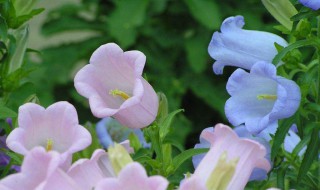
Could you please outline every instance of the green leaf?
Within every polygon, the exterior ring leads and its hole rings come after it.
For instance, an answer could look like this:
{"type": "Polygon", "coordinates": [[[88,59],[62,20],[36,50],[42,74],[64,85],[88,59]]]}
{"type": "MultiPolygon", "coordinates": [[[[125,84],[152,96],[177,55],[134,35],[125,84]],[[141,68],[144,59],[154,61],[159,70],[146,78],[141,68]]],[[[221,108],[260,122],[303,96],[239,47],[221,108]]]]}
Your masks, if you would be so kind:
{"type": "Polygon", "coordinates": [[[185,42],[185,49],[187,57],[188,63],[192,69],[195,73],[202,73],[209,65],[207,61],[208,55],[207,51],[208,45],[209,40],[210,42],[211,33],[202,32],[202,33],[198,35],[191,38],[186,39],[185,42]]]}
{"type": "Polygon", "coordinates": [[[305,18],[315,17],[319,15],[320,15],[320,10],[316,11],[314,11],[300,12],[292,17],[291,16],[291,21],[298,21],[305,18]]]}
{"type": "Polygon", "coordinates": [[[1,16],[0,17],[0,39],[2,39],[2,41],[7,38],[8,27],[6,22],[4,18],[1,16]]]}
{"type": "Polygon", "coordinates": [[[35,9],[30,12],[30,13],[26,15],[22,15],[10,20],[11,27],[15,29],[19,28],[21,26],[35,16],[39,14],[45,10],[44,8],[38,8],[40,9],[35,9]]]}
{"type": "Polygon", "coordinates": [[[13,54],[10,55],[9,62],[8,74],[12,73],[20,68],[21,68],[26,49],[28,36],[29,36],[29,31],[28,26],[27,26],[17,30],[17,34],[15,36],[17,42],[16,47],[13,53],[13,54]]]}
{"type": "Polygon", "coordinates": [[[281,189],[285,189],[285,178],[286,172],[288,168],[286,165],[284,168],[279,168],[277,172],[277,187],[281,189]]]}
{"type": "Polygon", "coordinates": [[[0,105],[0,119],[10,118],[14,118],[17,117],[17,113],[12,110],[9,108],[3,105],[0,105]]]}
{"type": "MultiPolygon", "coordinates": [[[[315,126],[318,127],[318,128],[314,128],[311,135],[311,139],[309,143],[305,154],[300,167],[297,179],[298,182],[302,180],[307,174],[307,173],[309,170],[313,161],[317,159],[319,154],[319,130],[319,126],[315,126]]],[[[319,125],[318,123],[317,125],[319,125]]]]}
{"type": "Polygon", "coordinates": [[[130,144],[130,145],[134,150],[135,152],[139,150],[141,148],[141,144],[138,137],[136,137],[138,136],[134,134],[136,133],[130,133],[128,137],[130,144]]]}
{"type": "Polygon", "coordinates": [[[306,46],[311,46],[320,47],[320,43],[319,39],[315,38],[310,39],[297,41],[291,44],[280,51],[275,57],[272,62],[275,66],[276,65],[284,58],[287,53],[294,49],[306,46]]]}
{"type": "Polygon", "coordinates": [[[295,117],[293,115],[293,117],[282,120],[284,121],[279,126],[277,130],[273,139],[273,143],[271,151],[271,158],[273,161],[276,156],[281,147],[282,143],[283,143],[286,136],[290,128],[295,121],[295,117]]]}
{"type": "Polygon", "coordinates": [[[142,25],[146,15],[147,9],[150,0],[132,0],[128,1],[122,0],[118,0],[114,2],[116,3],[116,7],[110,16],[107,21],[108,26],[107,27],[109,31],[111,36],[115,38],[120,44],[122,48],[126,48],[131,45],[136,41],[137,33],[137,27],[142,25]]]}
{"type": "Polygon", "coordinates": [[[177,114],[185,110],[181,109],[178,109],[178,110],[171,112],[164,120],[164,121],[159,124],[159,129],[160,139],[163,140],[165,138],[169,131],[170,127],[171,124],[173,120],[176,115],[177,114]]]}
{"type": "Polygon", "coordinates": [[[192,157],[196,155],[208,152],[209,149],[207,148],[200,148],[198,149],[190,149],[186,150],[175,157],[174,158],[172,163],[175,168],[174,170],[177,170],[180,166],[182,164],[187,160],[192,157]]]}
{"type": "Polygon", "coordinates": [[[217,29],[220,25],[222,21],[220,12],[219,7],[214,0],[185,0],[184,2],[186,3],[193,17],[199,22],[205,26],[209,29],[217,29]]]}

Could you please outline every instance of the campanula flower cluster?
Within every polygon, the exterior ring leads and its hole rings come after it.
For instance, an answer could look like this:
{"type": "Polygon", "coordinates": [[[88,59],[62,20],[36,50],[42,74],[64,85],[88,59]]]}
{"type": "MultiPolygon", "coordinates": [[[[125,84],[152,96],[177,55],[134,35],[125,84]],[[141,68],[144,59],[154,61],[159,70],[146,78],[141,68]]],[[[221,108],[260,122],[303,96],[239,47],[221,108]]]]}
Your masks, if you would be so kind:
{"type": "MultiPolygon", "coordinates": [[[[303,140],[304,135],[300,125],[304,123],[297,119],[291,121],[299,109],[320,109],[313,104],[302,104],[312,99],[320,102],[320,89],[316,98],[307,95],[294,80],[295,73],[306,71],[308,67],[296,62],[294,66],[300,67],[288,75],[283,68],[288,65],[285,58],[280,60],[281,50],[291,54],[292,46],[284,38],[272,33],[255,30],[245,30],[244,16],[232,16],[224,20],[219,31],[214,32],[208,48],[208,53],[214,60],[212,74],[220,75],[232,71],[226,84],[226,90],[230,97],[225,101],[224,110],[228,125],[220,123],[202,130],[198,143],[191,149],[183,150],[169,134],[174,129],[171,125],[174,118],[181,110],[168,112],[168,102],[161,92],[157,93],[143,76],[143,71],[146,61],[146,56],[138,50],[124,51],[115,43],[108,43],[100,46],[93,53],[88,63],[75,74],[74,81],[75,89],[85,100],[92,113],[99,121],[95,124],[80,125],[76,107],[65,101],[56,102],[45,108],[38,104],[29,102],[19,106],[16,128],[9,121],[11,133],[7,136],[0,136],[0,148],[5,149],[23,161],[18,167],[9,165],[8,169],[11,173],[0,180],[0,190],[157,190],[242,190],[253,181],[265,181],[263,189],[275,189],[275,183],[269,183],[265,180],[274,177],[272,172],[286,172],[276,168],[280,165],[273,155],[276,150],[275,146],[282,150],[282,160],[291,163],[305,159],[306,151],[310,155],[317,150],[316,146],[306,146],[307,142],[320,141],[309,139],[303,140]],[[192,161],[194,171],[187,171],[183,163],[192,161]],[[174,176],[176,172],[181,172],[180,176],[174,176]],[[285,157],[288,153],[294,155],[285,157]]],[[[279,10],[273,10],[283,25],[282,31],[286,32],[297,25],[290,18],[279,14],[279,10]]],[[[312,0],[299,0],[303,5],[315,10],[320,8],[318,1],[312,0]]],[[[10,156],[0,154],[0,166],[11,164],[10,156]]],[[[305,119],[318,119],[319,115],[305,114],[305,119]]],[[[272,1],[262,0],[271,9],[275,9],[272,1]]],[[[286,170],[295,170],[297,165],[286,165],[286,170]]],[[[309,82],[298,81],[306,86],[313,81],[303,78],[309,82]]],[[[319,131],[312,135],[318,139],[319,131]]],[[[311,172],[306,175],[314,180],[311,172]]],[[[276,185],[281,184],[279,178],[276,185]]],[[[293,5],[290,3],[291,14],[293,5]]]]}

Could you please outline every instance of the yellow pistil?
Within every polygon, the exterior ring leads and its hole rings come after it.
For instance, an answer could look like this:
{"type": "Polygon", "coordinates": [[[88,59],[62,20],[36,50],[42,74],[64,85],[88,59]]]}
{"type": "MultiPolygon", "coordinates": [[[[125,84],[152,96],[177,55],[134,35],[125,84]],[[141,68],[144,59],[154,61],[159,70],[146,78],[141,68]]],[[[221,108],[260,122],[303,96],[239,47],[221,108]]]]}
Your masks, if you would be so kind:
{"type": "Polygon", "coordinates": [[[268,100],[276,100],[277,99],[277,95],[263,94],[259,95],[257,97],[258,100],[265,100],[263,99],[268,100]]]}
{"type": "Polygon", "coordinates": [[[113,97],[119,96],[123,99],[126,100],[130,98],[130,96],[126,93],[120,90],[116,89],[112,90],[110,90],[109,93],[110,95],[115,96],[113,97]]]}
{"type": "Polygon", "coordinates": [[[207,181],[206,186],[208,190],[226,190],[235,172],[236,167],[239,160],[239,158],[237,158],[233,159],[228,162],[227,161],[227,152],[224,152],[220,157],[216,165],[216,166],[209,177],[207,181]]]}
{"type": "Polygon", "coordinates": [[[46,150],[47,152],[52,150],[53,146],[53,140],[51,139],[47,139],[46,150]]]}

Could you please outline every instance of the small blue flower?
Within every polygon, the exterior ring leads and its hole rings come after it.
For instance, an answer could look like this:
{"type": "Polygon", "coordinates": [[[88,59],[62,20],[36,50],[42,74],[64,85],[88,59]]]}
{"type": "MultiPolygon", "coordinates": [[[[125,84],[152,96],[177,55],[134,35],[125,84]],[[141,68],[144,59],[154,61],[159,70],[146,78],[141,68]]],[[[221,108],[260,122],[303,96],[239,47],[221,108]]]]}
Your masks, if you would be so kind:
{"type": "Polygon", "coordinates": [[[135,134],[139,139],[143,147],[148,148],[150,147],[150,144],[146,143],[142,131],[139,129],[131,129],[121,125],[118,121],[110,117],[106,117],[98,122],[96,125],[96,132],[99,139],[101,145],[106,149],[115,142],[119,143],[129,139],[128,138],[128,137],[130,133],[135,133],[135,134]]]}
{"type": "Polygon", "coordinates": [[[301,4],[302,4],[307,7],[312,8],[310,9],[316,10],[320,9],[320,1],[318,0],[299,0],[301,4]]]}
{"type": "Polygon", "coordinates": [[[295,82],[276,75],[276,67],[270,63],[260,61],[256,63],[251,69],[250,73],[248,73],[242,69],[237,69],[230,77],[227,83],[227,91],[231,96],[227,101],[225,105],[225,110],[226,116],[231,124],[234,126],[238,126],[244,123],[249,133],[257,134],[280,119],[287,118],[293,115],[299,107],[301,96],[299,87],[295,82]]]}
{"type": "Polygon", "coordinates": [[[211,57],[216,60],[213,66],[214,74],[222,74],[224,66],[228,65],[243,68],[248,70],[258,61],[264,61],[271,62],[277,53],[274,43],[276,43],[284,47],[289,44],[281,37],[271,33],[260,31],[250,30],[246,30],[242,29],[245,23],[243,16],[237,16],[233,17],[230,17],[224,20],[221,27],[221,32],[214,32],[210,43],[208,49],[208,51],[211,57]]]}

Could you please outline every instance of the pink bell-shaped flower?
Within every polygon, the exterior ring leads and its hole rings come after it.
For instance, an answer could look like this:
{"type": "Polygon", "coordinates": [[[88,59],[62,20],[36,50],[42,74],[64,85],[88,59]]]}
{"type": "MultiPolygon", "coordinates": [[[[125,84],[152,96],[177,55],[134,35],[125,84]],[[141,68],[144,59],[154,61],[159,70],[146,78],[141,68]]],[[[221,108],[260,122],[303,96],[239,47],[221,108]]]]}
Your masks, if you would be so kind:
{"type": "Polygon", "coordinates": [[[117,45],[113,43],[109,43],[99,47],[93,54],[90,59],[90,63],[81,69],[76,75],[74,81],[76,90],[83,96],[89,99],[90,108],[94,116],[99,118],[103,118],[111,116],[118,120],[121,124],[130,128],[142,128],[147,126],[155,120],[158,109],[158,98],[152,86],[141,76],[142,74],[146,59],[145,55],[139,51],[129,51],[125,52],[117,45]]]}

